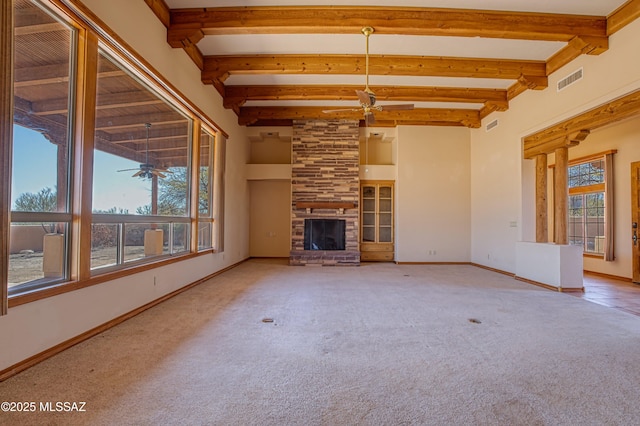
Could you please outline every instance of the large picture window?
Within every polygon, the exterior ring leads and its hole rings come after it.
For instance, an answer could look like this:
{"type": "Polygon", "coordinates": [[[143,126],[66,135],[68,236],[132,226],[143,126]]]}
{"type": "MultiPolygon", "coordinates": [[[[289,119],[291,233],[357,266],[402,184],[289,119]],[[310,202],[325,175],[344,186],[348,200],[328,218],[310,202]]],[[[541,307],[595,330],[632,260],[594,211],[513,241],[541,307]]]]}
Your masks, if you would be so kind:
{"type": "Polygon", "coordinates": [[[148,258],[184,252],[190,250],[189,189],[189,165],[192,122],[172,105],[131,73],[126,65],[102,49],[98,61],[93,189],[93,211],[91,269],[122,265],[127,262],[141,261],[148,258]]]}
{"type": "Polygon", "coordinates": [[[10,245],[8,280],[9,294],[46,285],[66,279],[69,273],[68,255],[70,224],[70,173],[72,112],[76,30],[58,19],[38,3],[26,0],[14,0],[15,14],[13,148],[11,185],[11,225],[9,233],[10,245]]]}
{"type": "Polygon", "coordinates": [[[13,104],[3,95],[3,134],[13,135],[3,147],[0,169],[11,172],[1,199],[3,217],[11,217],[2,227],[9,237],[3,241],[2,278],[0,284],[0,315],[13,303],[21,304],[91,285],[208,251],[221,250],[224,172],[224,146],[222,134],[211,120],[113,35],[85,16],[75,16],[71,6],[36,0],[15,0],[11,2],[14,41],[12,49],[2,44],[3,57],[11,59],[13,82],[1,90],[13,89],[13,104]]]}

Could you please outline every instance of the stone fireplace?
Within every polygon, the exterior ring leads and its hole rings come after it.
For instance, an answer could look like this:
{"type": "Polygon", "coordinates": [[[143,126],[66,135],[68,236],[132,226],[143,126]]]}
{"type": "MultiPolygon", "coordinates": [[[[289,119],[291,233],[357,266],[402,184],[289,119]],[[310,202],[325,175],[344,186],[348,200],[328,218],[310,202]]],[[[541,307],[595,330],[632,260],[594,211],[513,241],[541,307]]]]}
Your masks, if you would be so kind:
{"type": "Polygon", "coordinates": [[[360,265],[359,238],[359,123],[355,120],[296,120],[293,125],[292,150],[292,240],[290,256],[290,265],[360,265]]]}

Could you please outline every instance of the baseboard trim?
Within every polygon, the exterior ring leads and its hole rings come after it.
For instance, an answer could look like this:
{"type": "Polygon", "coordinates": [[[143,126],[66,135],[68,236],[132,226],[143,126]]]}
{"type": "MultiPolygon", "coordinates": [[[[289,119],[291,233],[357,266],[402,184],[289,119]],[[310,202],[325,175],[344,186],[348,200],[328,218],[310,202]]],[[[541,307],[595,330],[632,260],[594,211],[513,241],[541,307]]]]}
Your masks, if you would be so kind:
{"type": "Polygon", "coordinates": [[[633,282],[633,279],[630,277],[622,277],[620,276],[603,273],[593,271],[585,270],[582,272],[589,274],[598,276],[611,279],[628,282],[633,282]]]}
{"type": "Polygon", "coordinates": [[[404,262],[396,261],[395,263],[399,265],[471,265],[471,263],[469,262],[404,262]]]}
{"type": "Polygon", "coordinates": [[[494,272],[508,276],[512,278],[514,278],[516,274],[502,270],[494,268],[479,264],[475,263],[470,263],[471,265],[476,267],[494,272]]]}
{"type": "Polygon", "coordinates": [[[538,286],[552,291],[561,292],[584,292],[584,287],[578,288],[567,288],[557,287],[546,284],[539,282],[514,275],[514,279],[530,284],[538,286]]]}
{"type": "Polygon", "coordinates": [[[109,321],[41,352],[0,371],[0,382],[5,380],[47,359],[73,346],[99,334],[153,307],[179,294],[234,268],[247,261],[249,257],[213,273],[196,281],[186,285],[176,290],[109,321]]]}

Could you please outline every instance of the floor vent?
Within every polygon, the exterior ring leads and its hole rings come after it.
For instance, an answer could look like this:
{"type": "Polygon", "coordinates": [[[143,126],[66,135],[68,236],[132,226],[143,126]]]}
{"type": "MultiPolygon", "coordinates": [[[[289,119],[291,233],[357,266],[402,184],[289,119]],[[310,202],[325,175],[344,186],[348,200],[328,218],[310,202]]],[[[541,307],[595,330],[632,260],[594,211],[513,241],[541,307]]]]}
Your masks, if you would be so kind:
{"type": "Polygon", "coordinates": [[[583,68],[580,68],[568,76],[558,81],[557,86],[557,91],[559,92],[569,86],[577,82],[583,78],[583,68]]]}
{"type": "Polygon", "coordinates": [[[498,119],[496,119],[486,125],[486,132],[487,132],[498,126],[498,119]]]}

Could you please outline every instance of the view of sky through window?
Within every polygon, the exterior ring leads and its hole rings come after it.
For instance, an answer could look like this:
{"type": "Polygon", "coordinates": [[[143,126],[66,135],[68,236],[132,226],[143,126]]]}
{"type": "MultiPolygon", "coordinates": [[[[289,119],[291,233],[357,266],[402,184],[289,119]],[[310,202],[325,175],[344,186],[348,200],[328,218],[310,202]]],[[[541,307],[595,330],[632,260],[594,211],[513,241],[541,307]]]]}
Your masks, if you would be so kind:
{"type": "MultiPolygon", "coordinates": [[[[151,181],[147,179],[136,178],[130,177],[134,172],[117,172],[117,170],[138,168],[140,164],[126,159],[102,152],[96,150],[95,155],[93,197],[93,210],[106,211],[115,207],[116,211],[125,210],[130,214],[136,214],[136,209],[149,204],[151,195],[151,181]]],[[[12,206],[15,206],[16,199],[23,193],[37,193],[46,187],[55,192],[56,180],[56,166],[57,158],[56,147],[42,136],[39,132],[20,126],[14,125],[13,165],[12,170],[12,206]]]]}

